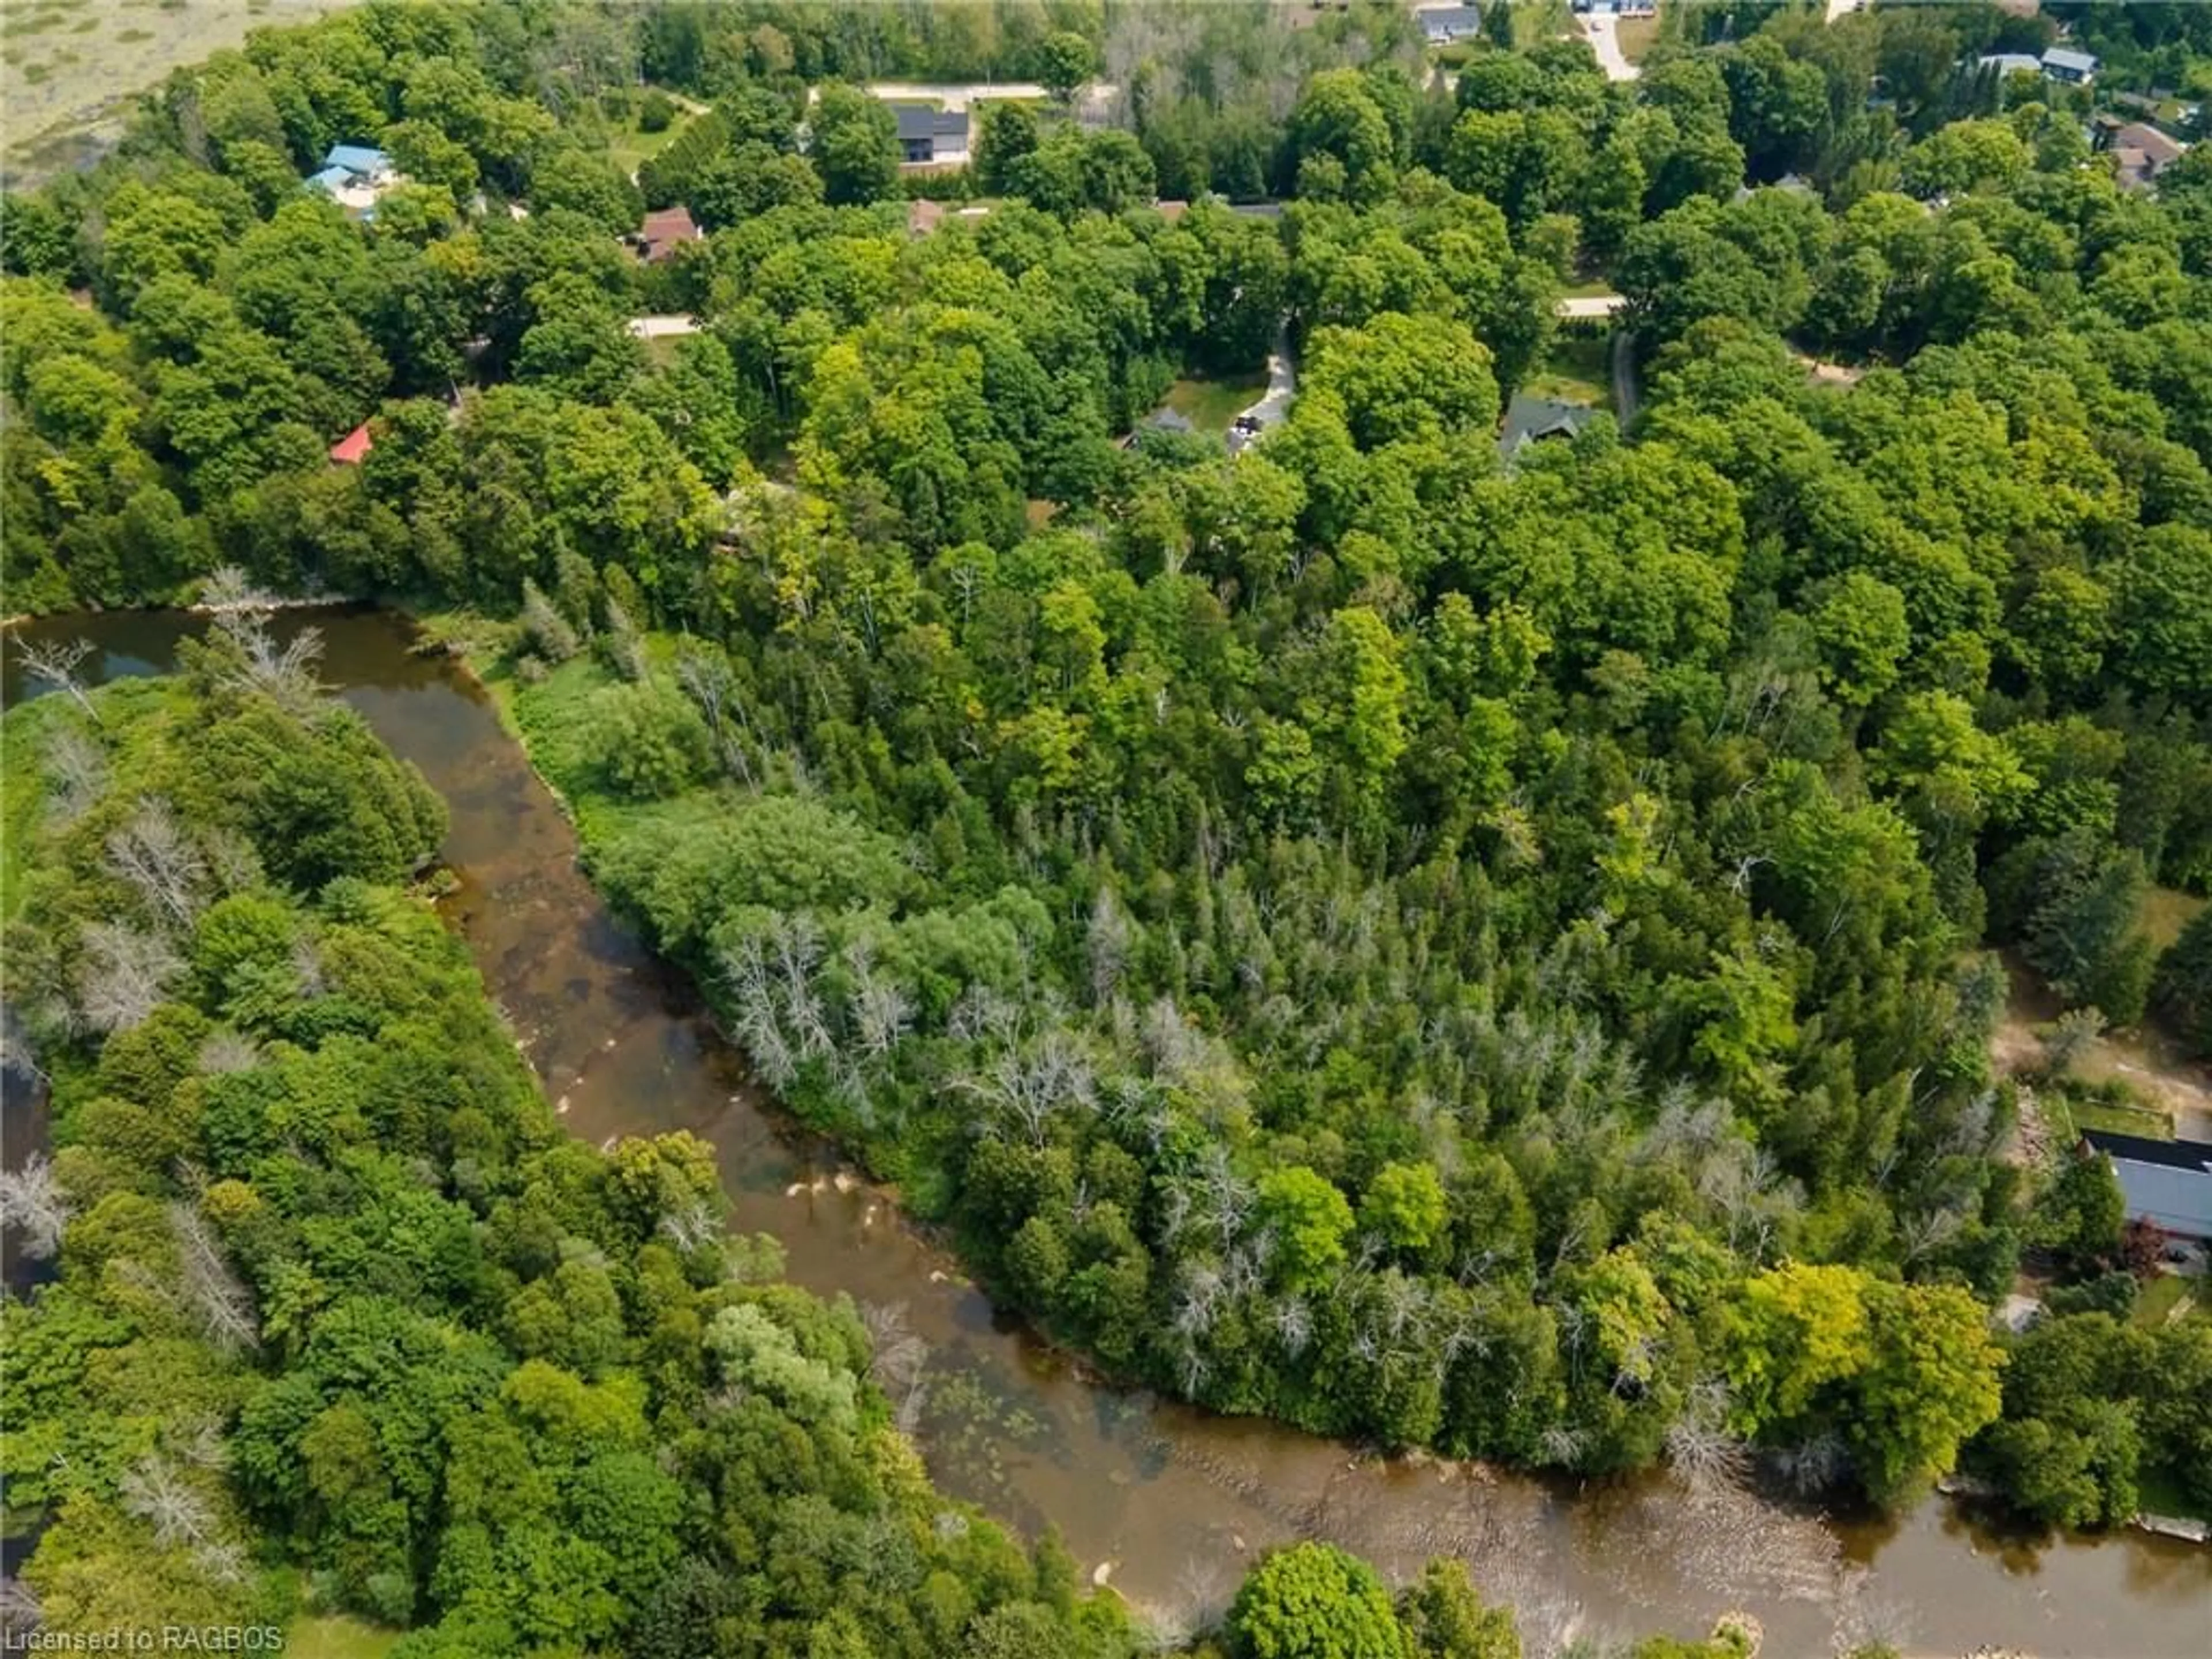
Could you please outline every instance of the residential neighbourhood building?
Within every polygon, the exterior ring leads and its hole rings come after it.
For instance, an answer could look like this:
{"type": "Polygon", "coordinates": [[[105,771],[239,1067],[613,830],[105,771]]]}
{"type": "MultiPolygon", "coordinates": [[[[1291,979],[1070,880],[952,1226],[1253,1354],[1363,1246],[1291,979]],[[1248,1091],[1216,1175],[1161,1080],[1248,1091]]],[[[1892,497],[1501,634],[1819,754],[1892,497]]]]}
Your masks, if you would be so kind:
{"type": "Polygon", "coordinates": [[[325,154],[320,169],[307,177],[306,185],[329,196],[352,216],[363,219],[373,218],[375,204],[383,193],[404,180],[392,158],[380,149],[367,145],[334,143],[325,154]]]}
{"type": "Polygon", "coordinates": [[[646,214],[638,232],[629,240],[647,263],[658,263],[672,256],[681,244],[701,240],[702,234],[687,208],[680,205],[646,214]]]}
{"type": "Polygon", "coordinates": [[[2115,158],[2117,180],[2124,189],[2138,190],[2148,188],[2160,174],[2185,155],[2189,147],[2148,124],[2138,122],[2119,126],[2106,135],[2102,147],[2115,158]]]}
{"type": "Polygon", "coordinates": [[[2040,67],[2046,78],[2061,84],[2087,86],[2092,83],[2100,66],[2100,61],[2092,54],[2065,47],[2053,46],[2041,54],[2040,67]]]}
{"type": "Polygon", "coordinates": [[[1571,441],[1601,412],[1591,406],[1517,393],[1508,406],[1498,441],[1501,456],[1510,462],[1533,444],[1558,441],[1571,441]]]}
{"type": "Polygon", "coordinates": [[[927,105],[898,103],[891,105],[897,120],[897,131],[904,164],[910,166],[963,164],[969,160],[969,118],[967,112],[940,109],[927,105]]]}
{"type": "Polygon", "coordinates": [[[1443,5],[1419,8],[1414,14],[1426,43],[1431,46],[1450,45],[1479,36],[1482,21],[1480,8],[1470,5],[1443,5]]]}
{"type": "Polygon", "coordinates": [[[2087,1144],[2108,1159],[2122,1190],[2129,1219],[2150,1222],[2176,1237],[2199,1246],[2212,1243],[2212,1144],[2184,1140],[2161,1140],[2091,1129],[2082,1136],[2087,1144]]]}

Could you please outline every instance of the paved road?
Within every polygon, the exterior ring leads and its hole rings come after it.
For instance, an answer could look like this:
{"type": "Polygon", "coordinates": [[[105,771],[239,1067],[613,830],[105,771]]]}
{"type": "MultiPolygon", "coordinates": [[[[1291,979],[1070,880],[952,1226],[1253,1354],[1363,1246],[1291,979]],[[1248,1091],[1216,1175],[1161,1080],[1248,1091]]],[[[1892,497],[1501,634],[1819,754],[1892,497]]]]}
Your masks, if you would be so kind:
{"type": "Polygon", "coordinates": [[[1583,33],[1595,52],[1599,63],[1609,80],[1620,82],[1638,79],[1641,70],[1625,57],[1620,45],[1616,18],[1611,14],[1582,14],[1578,19],[1583,33]]]}
{"type": "Polygon", "coordinates": [[[1611,317],[1626,305],[1625,297],[1616,292],[1601,295],[1564,298],[1557,302],[1556,314],[1565,319],[1595,319],[1611,317]]]}

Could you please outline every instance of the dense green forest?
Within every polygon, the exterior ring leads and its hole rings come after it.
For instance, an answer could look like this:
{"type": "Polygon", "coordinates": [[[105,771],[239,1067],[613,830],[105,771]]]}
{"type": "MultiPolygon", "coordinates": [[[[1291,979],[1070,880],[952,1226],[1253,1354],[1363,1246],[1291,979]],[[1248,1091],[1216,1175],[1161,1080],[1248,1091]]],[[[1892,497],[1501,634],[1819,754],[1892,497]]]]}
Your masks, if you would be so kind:
{"type": "MultiPolygon", "coordinates": [[[[846,1659],[1104,1659],[1159,1650],[1112,1596],[1079,1595],[1075,1565],[1049,1537],[1034,1553],[934,1492],[869,1376],[871,1338],[857,1310],[781,1285],[775,1241],[726,1235],[710,1149],[682,1133],[594,1150],[562,1135],[465,957],[410,878],[430,861],[445,823],[438,799],[346,709],[316,695],[312,648],[276,647],[260,614],[236,611],[187,654],[185,676],[39,702],[8,715],[8,993],[50,1072],[57,1148],[8,1177],[8,1216],[33,1257],[58,1255],[58,1277],[0,1306],[9,1516],[41,1525],[27,1577],[47,1633],[282,1628],[304,1609],[342,1609],[404,1630],[393,1658],[599,1653],[846,1659]]],[[[1460,1565],[1438,1561],[1396,1599],[1364,1564],[1310,1544],[1269,1556],[1242,1589],[1225,1625],[1237,1652],[1290,1659],[1516,1659],[1510,1616],[1481,1604],[1460,1565]]],[[[1658,1659],[1737,1659],[1740,1632],[1705,1644],[1644,1644],[1658,1659]]]]}
{"type": "MultiPolygon", "coordinates": [[[[666,6],[626,9],[372,5],[178,76],[101,167],[6,204],[4,569],[11,609],[178,599],[228,563],[262,584],[489,612],[534,758],[574,805],[596,878],[708,988],[765,1081],[953,1230],[994,1291],[1113,1374],[1328,1432],[1584,1473],[1766,1457],[1806,1483],[1904,1499],[1965,1458],[2046,1520],[2093,1525],[2130,1515],[2144,1484],[2212,1505],[2212,1322],[2130,1326],[2133,1253],[2102,1164],[2008,1158],[2019,1096],[1988,1060],[2009,946],[2092,1028],[2162,1010],[2203,1048],[2212,1034],[2212,921],[2160,957],[2138,919],[2148,888],[2212,889],[2212,145],[2131,192],[2084,132],[2093,93],[1977,73],[1973,55],[2051,38],[1992,9],[1699,9],[1715,38],[1663,44],[1635,82],[1607,82],[1579,41],[1465,50],[1449,89],[1386,6],[1281,30],[1257,8],[666,6]],[[1498,416],[1558,345],[1557,296],[1585,279],[1616,285],[1635,336],[1636,416],[1500,460],[1498,416]],[[968,173],[927,185],[990,207],[916,234],[887,112],[834,76],[1033,74],[1063,95],[985,117],[968,173]],[[1233,460],[1202,437],[1116,443],[1178,375],[1250,373],[1282,326],[1299,362],[1290,419],[1233,460]],[[375,139],[410,176],[363,226],[297,187],[330,143],[375,139]],[[641,77],[707,105],[628,178],[610,145],[644,119],[641,77]],[[1990,1328],[2024,1253],[2074,1284],[2024,1339],[1990,1328]],[[683,202],[711,234],[650,264],[620,243],[646,206],[683,202]],[[687,312],[701,331],[647,345],[626,319],[687,312]],[[358,467],[330,465],[325,447],[367,417],[374,447],[358,467]],[[1073,107],[1093,69],[1121,89],[1103,122],[1073,107]]],[[[2125,86],[2191,82],[2212,61],[2212,9],[2081,12],[2125,86]]]]}

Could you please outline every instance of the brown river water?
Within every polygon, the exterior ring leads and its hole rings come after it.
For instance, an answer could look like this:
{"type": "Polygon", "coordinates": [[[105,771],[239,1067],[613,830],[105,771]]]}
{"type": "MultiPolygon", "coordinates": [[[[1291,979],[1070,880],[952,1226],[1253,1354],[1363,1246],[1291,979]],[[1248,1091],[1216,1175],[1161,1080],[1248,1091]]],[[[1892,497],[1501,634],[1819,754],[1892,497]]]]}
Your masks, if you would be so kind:
{"type": "MultiPolygon", "coordinates": [[[[1826,1514],[1740,1494],[1700,1500],[1662,1474],[1589,1486],[1547,1482],[1483,1467],[1378,1457],[1260,1421],[1219,1419],[1152,1395],[1099,1386],[966,1285],[953,1259],[905,1222],[891,1200],[777,1114],[707,1018],[696,989],[610,914],[576,866],[573,830],[476,684],[453,662],[410,654],[411,626],[389,612],[321,614],[325,678],[445,796],[452,812],[445,855],[459,884],[444,904],[570,1130],[592,1141],[684,1127],[715,1146],[739,1228],[776,1236],[795,1283],[862,1304],[906,1363],[887,1385],[940,1485],[1027,1531],[1056,1525],[1079,1564],[1165,1621],[1188,1625],[1220,1609],[1255,1553],[1293,1537],[1326,1537],[1404,1574],[1433,1553],[1464,1558],[1486,1593],[1517,1606],[1532,1655],[1549,1653],[1572,1633],[1703,1635],[1723,1610],[1747,1608],[1765,1626],[1767,1655],[1810,1659],[1877,1637],[1915,1655],[1961,1655],[1987,1644],[2054,1659],[2212,1659],[2212,1550],[2132,1533],[2102,1539],[2005,1533],[1942,1499],[1886,1519],[1826,1514]]],[[[39,634],[92,639],[101,678],[162,672],[198,619],[156,612],[64,617],[33,625],[39,634]]],[[[9,1139],[22,1146],[27,1102],[10,1081],[9,1139]]],[[[12,654],[4,690],[22,695],[12,654]]]]}

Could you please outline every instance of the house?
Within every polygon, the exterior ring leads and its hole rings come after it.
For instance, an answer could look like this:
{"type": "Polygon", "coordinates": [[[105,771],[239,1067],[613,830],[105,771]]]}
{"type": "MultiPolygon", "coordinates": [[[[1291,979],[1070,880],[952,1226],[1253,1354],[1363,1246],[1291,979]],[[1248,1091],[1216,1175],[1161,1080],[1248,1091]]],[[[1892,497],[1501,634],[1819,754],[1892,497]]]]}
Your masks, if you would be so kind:
{"type": "Polygon", "coordinates": [[[375,203],[385,191],[404,180],[388,154],[372,146],[333,144],[325,156],[321,168],[306,179],[307,185],[331,197],[353,218],[373,219],[375,203]]]}
{"type": "Polygon", "coordinates": [[[2040,68],[2045,78],[2061,84],[2087,86],[2092,83],[2100,66],[2100,61],[2094,55],[2068,48],[2054,46],[2045,51],[2040,58],[2040,68]]]}
{"type": "Polygon", "coordinates": [[[2148,124],[2133,122],[2110,132],[2108,142],[2102,146],[2116,159],[2116,178],[2123,189],[2139,190],[2148,188],[2158,176],[2185,154],[2188,147],[2148,124]]]}
{"type": "Polygon", "coordinates": [[[1977,59],[1977,71],[1994,71],[2000,82],[2015,74],[2027,74],[2041,76],[2044,68],[2042,60],[2034,55],[2017,52],[1984,54],[1977,59]]]}
{"type": "Polygon", "coordinates": [[[1122,441],[1121,447],[1125,450],[1139,450],[1148,435],[1168,434],[1184,436],[1196,435],[1196,428],[1188,418],[1175,410],[1163,407],[1148,415],[1122,441]]]}
{"type": "Polygon", "coordinates": [[[680,205],[645,214],[641,228],[630,240],[647,263],[658,263],[672,257],[680,245],[702,240],[702,234],[687,207],[680,205]]]}
{"type": "Polygon", "coordinates": [[[2172,1236],[2199,1244],[2212,1243],[2212,1143],[2157,1140],[2121,1133],[2092,1130],[2084,1133],[2083,1141],[2108,1159],[2123,1193],[2129,1218],[2152,1223],[2172,1236]]]}
{"type": "Polygon", "coordinates": [[[388,185],[398,176],[392,157],[377,147],[334,143],[323,159],[324,170],[337,168],[357,176],[363,183],[372,185],[388,185]]]}
{"type": "Polygon", "coordinates": [[[1530,445],[1549,441],[1573,440],[1601,411],[1589,406],[1517,393],[1510,402],[1498,441],[1501,454],[1508,462],[1516,459],[1530,445]]]}
{"type": "Polygon", "coordinates": [[[373,444],[368,422],[363,422],[331,446],[327,454],[332,462],[343,465],[358,465],[371,451],[373,444]]]}
{"type": "Polygon", "coordinates": [[[1468,5],[1444,5],[1418,9],[1414,14],[1427,44],[1431,46],[1447,46],[1480,36],[1482,17],[1479,8],[1468,5]]]}
{"type": "Polygon", "coordinates": [[[893,105],[904,164],[910,166],[964,164],[969,159],[969,120],[966,112],[944,110],[926,105],[902,103],[893,105]]]}

